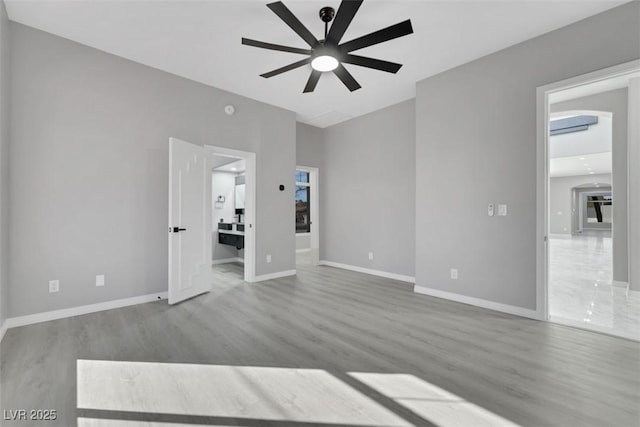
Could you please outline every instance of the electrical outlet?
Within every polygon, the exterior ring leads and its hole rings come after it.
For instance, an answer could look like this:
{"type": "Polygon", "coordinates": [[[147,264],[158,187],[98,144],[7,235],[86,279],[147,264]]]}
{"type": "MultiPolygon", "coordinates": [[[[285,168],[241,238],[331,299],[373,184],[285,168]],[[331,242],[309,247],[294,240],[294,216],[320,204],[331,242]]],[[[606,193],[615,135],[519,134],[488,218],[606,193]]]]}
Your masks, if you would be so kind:
{"type": "Polygon", "coordinates": [[[272,259],[271,255],[269,254],[267,255],[266,256],[266,261],[267,263],[271,263],[272,259]]]}
{"type": "Polygon", "coordinates": [[[49,283],[49,292],[52,293],[59,292],[59,280],[50,280],[49,283]]]}
{"type": "Polygon", "coordinates": [[[374,258],[374,254],[373,252],[369,252],[368,257],[369,260],[373,260],[374,258]]]}
{"type": "Polygon", "coordinates": [[[97,275],[96,278],[96,287],[101,287],[105,285],[105,276],[103,275],[97,275]]]}
{"type": "Polygon", "coordinates": [[[458,279],[458,269],[451,268],[450,273],[451,279],[456,280],[458,279]]]}

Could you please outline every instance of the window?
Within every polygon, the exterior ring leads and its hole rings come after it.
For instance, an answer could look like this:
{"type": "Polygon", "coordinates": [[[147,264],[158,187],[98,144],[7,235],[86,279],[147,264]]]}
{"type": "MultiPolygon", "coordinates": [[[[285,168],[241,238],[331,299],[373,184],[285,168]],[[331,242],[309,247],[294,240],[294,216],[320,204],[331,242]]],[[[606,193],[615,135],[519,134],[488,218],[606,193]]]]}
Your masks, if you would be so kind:
{"type": "Polygon", "coordinates": [[[296,177],[295,208],[296,210],[296,233],[308,233],[311,231],[310,204],[311,187],[309,181],[309,172],[298,170],[296,170],[296,177]]]}

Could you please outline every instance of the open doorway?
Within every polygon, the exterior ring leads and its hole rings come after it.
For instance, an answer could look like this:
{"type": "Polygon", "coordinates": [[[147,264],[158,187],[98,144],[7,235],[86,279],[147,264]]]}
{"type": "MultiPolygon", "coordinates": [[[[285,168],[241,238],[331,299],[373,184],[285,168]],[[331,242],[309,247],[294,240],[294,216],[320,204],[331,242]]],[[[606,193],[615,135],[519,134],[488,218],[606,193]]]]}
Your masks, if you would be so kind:
{"type": "Polygon", "coordinates": [[[296,221],[295,225],[296,239],[296,263],[297,267],[302,267],[306,265],[319,265],[319,191],[318,168],[301,166],[297,166],[295,180],[295,199],[296,221]]]}
{"type": "Polygon", "coordinates": [[[215,275],[229,279],[243,280],[249,282],[255,282],[255,175],[255,153],[246,152],[218,147],[207,147],[210,156],[211,172],[211,205],[212,240],[211,261],[215,275]]]}
{"type": "Polygon", "coordinates": [[[631,238],[636,226],[638,195],[633,191],[637,167],[628,157],[637,150],[638,140],[631,128],[638,126],[638,117],[631,100],[638,95],[631,92],[632,82],[640,77],[640,62],[631,63],[539,88],[539,147],[538,226],[542,242],[538,244],[539,266],[539,312],[543,318],[559,323],[640,340],[640,291],[637,280],[632,280],[633,256],[638,253],[631,238]]]}

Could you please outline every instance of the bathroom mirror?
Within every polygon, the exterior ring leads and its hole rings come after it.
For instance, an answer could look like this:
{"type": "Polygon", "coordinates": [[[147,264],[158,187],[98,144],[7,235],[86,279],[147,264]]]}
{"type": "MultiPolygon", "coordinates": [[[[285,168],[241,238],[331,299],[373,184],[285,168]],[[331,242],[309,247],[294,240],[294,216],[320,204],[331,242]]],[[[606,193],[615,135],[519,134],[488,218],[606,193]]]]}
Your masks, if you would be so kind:
{"type": "Polygon", "coordinates": [[[235,209],[244,209],[245,207],[245,184],[240,184],[235,186],[235,209]]]}

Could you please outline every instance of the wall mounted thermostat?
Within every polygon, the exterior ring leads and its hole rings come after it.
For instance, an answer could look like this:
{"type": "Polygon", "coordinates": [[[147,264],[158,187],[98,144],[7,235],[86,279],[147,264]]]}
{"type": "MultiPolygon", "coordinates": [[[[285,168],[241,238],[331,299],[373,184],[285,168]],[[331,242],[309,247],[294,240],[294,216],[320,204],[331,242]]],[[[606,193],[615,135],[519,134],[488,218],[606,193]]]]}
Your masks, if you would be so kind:
{"type": "Polygon", "coordinates": [[[495,213],[495,205],[492,203],[491,202],[488,206],[488,216],[493,217],[495,213]]]}
{"type": "Polygon", "coordinates": [[[228,105],[224,107],[224,109],[225,113],[230,116],[234,114],[235,112],[235,107],[232,105],[228,105]]]}

